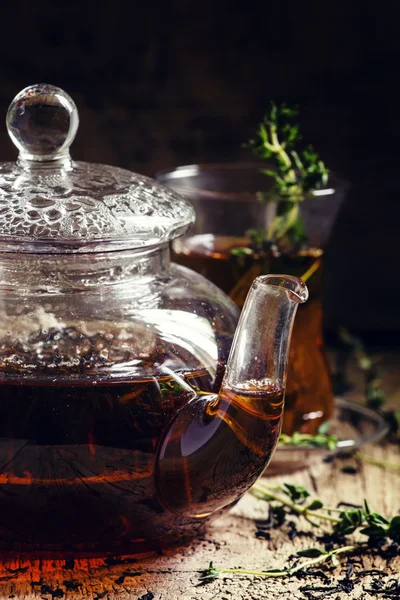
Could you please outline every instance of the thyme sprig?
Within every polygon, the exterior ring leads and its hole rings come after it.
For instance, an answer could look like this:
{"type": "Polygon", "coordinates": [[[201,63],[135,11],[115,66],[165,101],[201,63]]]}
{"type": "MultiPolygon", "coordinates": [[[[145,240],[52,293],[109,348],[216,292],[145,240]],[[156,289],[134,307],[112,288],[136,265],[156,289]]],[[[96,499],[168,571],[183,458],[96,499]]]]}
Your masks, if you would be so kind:
{"type": "Polygon", "coordinates": [[[279,523],[283,523],[282,512],[304,518],[314,527],[318,526],[319,522],[331,524],[330,544],[324,548],[311,547],[297,552],[297,558],[294,564],[261,571],[257,570],[218,568],[211,562],[208,568],[203,571],[200,578],[200,583],[204,584],[214,580],[222,574],[254,575],[264,577],[290,577],[301,571],[307,573],[308,569],[323,564],[331,564],[334,568],[340,564],[339,556],[347,556],[381,547],[383,543],[391,544],[397,554],[400,541],[400,515],[389,520],[379,513],[372,511],[365,499],[363,507],[336,508],[327,506],[318,498],[310,499],[311,495],[309,491],[302,486],[288,483],[278,486],[270,486],[259,480],[250,490],[253,496],[269,503],[272,510],[280,513],[279,523]],[[357,533],[367,537],[366,542],[343,543],[344,537],[357,533]],[[341,545],[334,547],[336,540],[340,540],[341,545]],[[311,559],[304,562],[298,559],[305,558],[311,559]]]}
{"type": "Polygon", "coordinates": [[[314,447],[325,448],[329,450],[333,450],[337,447],[339,440],[338,436],[334,434],[330,434],[319,432],[315,435],[298,432],[295,432],[291,435],[281,433],[279,440],[279,445],[282,446],[307,447],[314,447]]]}
{"type": "MultiPolygon", "coordinates": [[[[275,180],[275,192],[281,197],[285,197],[291,201],[299,201],[304,199],[307,193],[318,188],[327,183],[328,170],[311,145],[301,151],[297,147],[302,138],[298,124],[293,123],[299,112],[297,107],[290,107],[285,104],[278,105],[270,101],[263,119],[257,129],[255,138],[249,140],[247,146],[252,149],[253,153],[261,159],[273,159],[275,163],[275,169],[263,169],[262,172],[275,180]]],[[[270,200],[268,196],[263,195],[263,199],[270,200]]]]}
{"type": "Polygon", "coordinates": [[[250,493],[258,499],[270,502],[276,502],[281,507],[286,507],[290,513],[301,515],[315,527],[315,522],[310,519],[311,515],[313,519],[329,521],[336,524],[340,522],[340,518],[333,516],[328,513],[332,512],[338,513],[337,509],[324,508],[327,513],[315,512],[324,507],[323,502],[319,499],[312,500],[309,504],[305,504],[306,499],[310,496],[310,492],[302,486],[285,483],[280,486],[273,487],[266,485],[263,481],[259,481],[251,488],[250,493]]]}
{"type": "MultiPolygon", "coordinates": [[[[261,169],[261,172],[274,180],[274,186],[271,192],[259,192],[258,197],[261,203],[273,201],[278,203],[276,215],[267,232],[260,232],[252,230],[249,234],[251,244],[259,245],[264,242],[287,245],[291,246],[300,244],[307,239],[304,222],[300,210],[300,202],[304,201],[311,191],[318,189],[326,185],[328,178],[328,169],[311,146],[301,150],[298,147],[301,140],[299,125],[293,122],[298,114],[298,109],[285,104],[277,105],[271,101],[268,107],[264,117],[257,129],[255,137],[249,140],[247,145],[257,157],[273,161],[273,169],[269,168],[261,169]]],[[[241,250],[248,254],[250,249],[234,249],[237,255],[241,250]]]]}
{"type": "MultiPolygon", "coordinates": [[[[379,374],[379,358],[370,355],[361,339],[350,333],[346,328],[342,327],[339,330],[339,339],[350,355],[354,357],[358,367],[363,374],[364,378],[364,392],[367,406],[373,409],[383,411],[390,424],[394,440],[400,441],[400,409],[387,410],[386,406],[388,401],[388,398],[383,386],[383,381],[379,374]]],[[[347,389],[351,387],[347,381],[343,372],[335,373],[334,385],[339,386],[339,392],[347,389]]]]}
{"type": "Polygon", "coordinates": [[[387,400],[386,394],[382,387],[382,381],[378,373],[378,368],[379,360],[370,356],[361,340],[352,334],[345,328],[342,327],[339,330],[339,336],[340,340],[350,351],[353,355],[356,361],[358,368],[364,373],[365,386],[364,390],[367,403],[368,406],[374,409],[381,409],[387,400]]]}
{"type": "Polygon", "coordinates": [[[337,556],[341,554],[348,554],[357,549],[355,545],[350,545],[328,551],[313,549],[296,552],[298,557],[311,557],[311,560],[295,563],[292,567],[287,566],[280,569],[267,569],[262,571],[241,569],[220,569],[215,567],[213,561],[211,561],[208,568],[203,571],[199,579],[200,583],[207,583],[217,579],[219,575],[229,573],[243,575],[252,575],[264,577],[273,577],[275,578],[292,576],[299,572],[323,563],[327,563],[331,562],[333,566],[337,566],[339,563],[337,556]]]}

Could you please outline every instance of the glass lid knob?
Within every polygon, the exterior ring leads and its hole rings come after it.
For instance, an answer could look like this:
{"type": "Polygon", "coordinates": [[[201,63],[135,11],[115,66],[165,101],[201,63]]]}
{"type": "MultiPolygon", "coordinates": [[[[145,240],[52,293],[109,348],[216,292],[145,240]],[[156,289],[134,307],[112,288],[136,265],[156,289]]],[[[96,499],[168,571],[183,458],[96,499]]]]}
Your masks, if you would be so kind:
{"type": "Polygon", "coordinates": [[[69,148],[75,137],[79,122],[78,112],[75,104],[71,97],[58,87],[46,84],[36,84],[25,88],[14,98],[8,110],[6,120],[8,132],[13,142],[19,151],[19,158],[23,161],[42,162],[69,159],[69,148]]]}

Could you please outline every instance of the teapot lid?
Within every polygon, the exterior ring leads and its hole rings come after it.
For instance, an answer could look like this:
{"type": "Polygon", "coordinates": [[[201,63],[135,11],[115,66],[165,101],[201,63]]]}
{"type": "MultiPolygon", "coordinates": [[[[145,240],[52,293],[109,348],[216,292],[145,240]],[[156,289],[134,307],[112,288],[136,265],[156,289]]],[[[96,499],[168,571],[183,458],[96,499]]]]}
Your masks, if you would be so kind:
{"type": "Polygon", "coordinates": [[[194,221],[195,215],[193,207],[176,193],[151,179],[117,167],[71,161],[69,148],[75,137],[79,122],[77,108],[71,97],[59,88],[45,84],[36,84],[23,89],[13,100],[8,110],[6,121],[9,135],[20,152],[17,162],[0,163],[0,251],[35,252],[87,252],[139,248],[162,244],[184,233],[194,221]]]}

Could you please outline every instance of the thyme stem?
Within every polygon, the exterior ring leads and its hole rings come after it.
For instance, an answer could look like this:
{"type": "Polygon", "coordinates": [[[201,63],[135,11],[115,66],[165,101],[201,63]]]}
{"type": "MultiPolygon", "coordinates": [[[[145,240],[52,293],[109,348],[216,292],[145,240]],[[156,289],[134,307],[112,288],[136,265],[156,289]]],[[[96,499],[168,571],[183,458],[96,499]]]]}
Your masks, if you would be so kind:
{"type": "MultiPolygon", "coordinates": [[[[319,556],[291,567],[287,567],[282,569],[274,569],[263,571],[252,570],[235,568],[235,569],[224,568],[220,569],[210,566],[213,572],[212,579],[221,574],[228,574],[251,575],[263,577],[271,577],[275,578],[282,577],[289,577],[300,571],[319,564],[324,563],[341,554],[348,554],[360,548],[363,544],[359,544],[355,545],[351,545],[343,546],[329,552],[323,553],[319,556]]],[[[210,577],[205,576],[204,580],[210,577]]]]}
{"type": "Polygon", "coordinates": [[[272,146],[269,146],[272,151],[278,154],[285,166],[289,169],[287,173],[287,178],[295,182],[296,180],[296,174],[293,168],[291,159],[280,143],[278,138],[277,127],[275,126],[271,126],[270,131],[272,146]]]}
{"type": "Polygon", "coordinates": [[[357,452],[354,456],[355,459],[366,463],[384,468],[395,471],[400,471],[400,463],[395,463],[387,461],[382,461],[361,453],[357,452]]]}
{"type": "Polygon", "coordinates": [[[320,257],[313,262],[309,268],[301,277],[301,279],[305,282],[317,271],[321,264],[322,260],[320,257]]]}
{"type": "MultiPolygon", "coordinates": [[[[251,487],[250,493],[259,499],[265,499],[266,494],[270,500],[276,501],[288,507],[295,512],[305,516],[312,515],[312,517],[322,520],[329,521],[333,523],[337,523],[341,522],[341,519],[328,515],[310,510],[306,507],[300,506],[288,499],[282,497],[274,492],[274,489],[258,482],[251,487]]],[[[330,511],[336,511],[336,509],[331,509],[325,506],[325,510],[330,511]]]]}

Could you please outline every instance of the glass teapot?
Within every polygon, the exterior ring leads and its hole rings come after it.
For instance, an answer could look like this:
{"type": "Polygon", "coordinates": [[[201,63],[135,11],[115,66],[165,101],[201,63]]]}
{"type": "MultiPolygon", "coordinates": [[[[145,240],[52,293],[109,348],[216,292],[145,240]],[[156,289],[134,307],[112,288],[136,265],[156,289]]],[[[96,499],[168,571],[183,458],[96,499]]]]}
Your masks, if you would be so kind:
{"type": "Polygon", "coordinates": [[[221,290],[190,269],[169,263],[169,242],[187,230],[194,220],[194,208],[174,192],[145,177],[114,167],[73,162],[68,152],[78,127],[77,109],[71,98],[59,88],[43,84],[26,87],[11,103],[7,116],[8,133],[19,150],[18,162],[0,165],[0,549],[123,552],[158,547],[195,532],[202,524],[231,507],[266,468],[276,445],[280,431],[290,334],[297,306],[307,299],[307,287],[298,278],[276,275],[256,278],[238,323],[238,309],[221,290]]]}

